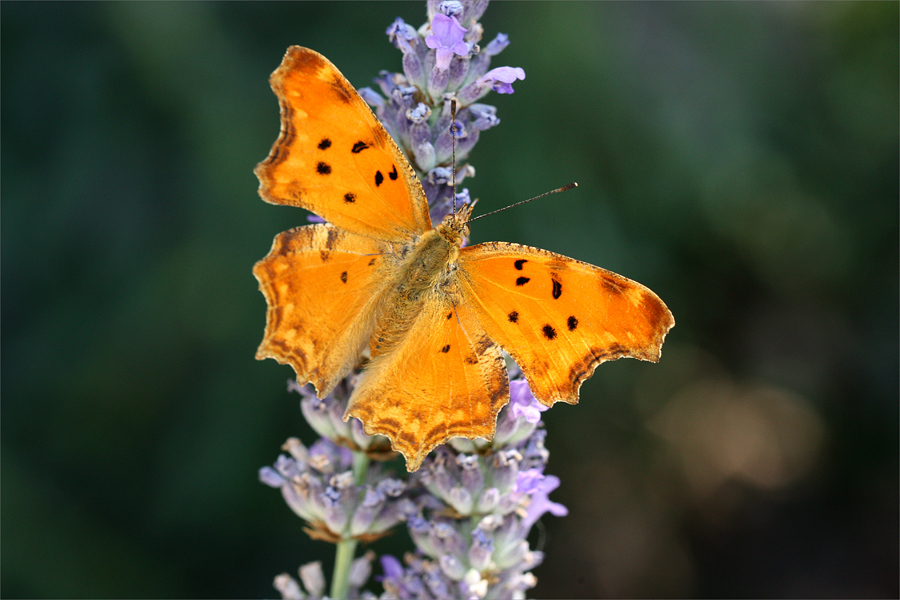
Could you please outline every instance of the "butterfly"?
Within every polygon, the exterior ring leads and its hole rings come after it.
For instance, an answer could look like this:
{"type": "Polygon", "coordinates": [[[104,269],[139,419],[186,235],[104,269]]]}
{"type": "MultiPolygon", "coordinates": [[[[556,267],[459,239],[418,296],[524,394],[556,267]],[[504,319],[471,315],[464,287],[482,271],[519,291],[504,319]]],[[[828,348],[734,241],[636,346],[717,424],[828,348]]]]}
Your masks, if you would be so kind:
{"type": "Polygon", "coordinates": [[[547,407],[558,401],[577,404],[580,385],[604,361],[627,357],[657,362],[665,336],[675,321],[665,304],[649,288],[607,270],[534,247],[494,241],[464,247],[472,205],[463,205],[434,228],[423,188],[409,162],[359,94],[331,62],[315,51],[293,46],[269,80],[280,104],[281,131],[268,157],[256,167],[261,197],[269,203],[302,207],[322,217],[326,223],[301,226],[276,235],[271,251],[252,269],[268,304],[265,334],[256,356],[292,366],[300,384],[311,382],[323,398],[358,364],[367,349],[370,357],[349,400],[344,419],[359,418],[367,435],[383,434],[404,457],[409,471],[416,471],[430,450],[455,436],[492,439],[499,410],[509,401],[509,385],[503,350],[519,365],[535,397],[547,407]]]}

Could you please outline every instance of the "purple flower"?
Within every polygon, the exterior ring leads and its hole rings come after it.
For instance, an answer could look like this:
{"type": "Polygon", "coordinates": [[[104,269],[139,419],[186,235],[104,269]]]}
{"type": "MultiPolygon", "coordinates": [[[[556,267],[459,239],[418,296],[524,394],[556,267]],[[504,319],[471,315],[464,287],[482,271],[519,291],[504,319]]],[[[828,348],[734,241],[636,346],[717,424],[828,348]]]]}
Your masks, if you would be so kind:
{"type": "Polygon", "coordinates": [[[514,91],[511,84],[517,80],[525,80],[525,73],[523,69],[519,67],[510,67],[506,66],[496,68],[489,71],[478,80],[483,82],[492,81],[492,88],[499,93],[504,94],[512,94],[514,91]]]}
{"type": "Polygon", "coordinates": [[[547,432],[543,429],[536,429],[533,434],[528,437],[525,443],[521,448],[522,466],[522,470],[539,467],[542,472],[549,458],[549,452],[544,445],[544,441],[547,432]]]}
{"type": "Polygon", "coordinates": [[[500,120],[496,115],[496,108],[490,105],[478,104],[472,104],[466,110],[474,119],[471,123],[470,128],[476,131],[484,131],[499,124],[500,120]]]}
{"type": "Polygon", "coordinates": [[[287,483],[287,480],[275,470],[267,466],[261,468],[259,471],[259,480],[263,483],[274,488],[279,488],[287,483]]]}
{"type": "Polygon", "coordinates": [[[431,115],[431,108],[421,102],[414,108],[407,109],[406,116],[413,124],[420,124],[425,122],[431,115]]]}
{"type": "Polygon", "coordinates": [[[531,496],[531,501],[527,509],[527,513],[523,520],[523,526],[528,529],[548,511],[555,516],[564,516],[568,514],[567,508],[563,505],[549,500],[549,493],[556,489],[560,484],[559,478],[552,475],[544,476],[535,469],[531,469],[519,474],[517,481],[517,491],[523,491],[531,496]]]}
{"type": "Polygon", "coordinates": [[[273,585],[279,592],[281,595],[283,600],[300,600],[304,598],[304,594],[300,587],[298,582],[286,573],[282,573],[275,578],[273,585]]]}
{"type": "Polygon", "coordinates": [[[457,208],[458,208],[471,203],[471,197],[468,188],[464,188],[456,194],[456,204],[457,208]]]}
{"type": "MultiPolygon", "coordinates": [[[[513,93],[512,83],[519,79],[525,79],[525,71],[518,67],[510,67],[506,66],[492,69],[465,86],[457,93],[457,98],[464,107],[477,101],[492,90],[505,94],[513,93]]],[[[483,52],[480,56],[486,56],[483,52]]]]}
{"type": "Polygon", "coordinates": [[[549,408],[542,404],[533,396],[527,383],[523,378],[518,380],[510,381],[510,408],[513,418],[523,418],[531,424],[537,424],[541,418],[540,414],[549,408]]]}
{"type": "Polygon", "coordinates": [[[458,17],[464,10],[462,3],[457,0],[443,0],[438,7],[441,13],[450,17],[458,17]]]}
{"type": "Polygon", "coordinates": [[[451,17],[441,14],[435,14],[431,25],[433,34],[425,38],[425,42],[428,47],[436,50],[436,68],[440,70],[448,70],[453,55],[464,56],[469,53],[469,46],[463,40],[466,30],[459,23],[455,17],[451,17]]]}
{"type": "Polygon", "coordinates": [[[493,56],[499,53],[509,45],[509,40],[507,34],[499,33],[485,48],[483,52],[489,56],[493,56]]]}
{"type": "Polygon", "coordinates": [[[540,423],[540,413],[548,409],[534,398],[525,380],[519,374],[510,376],[510,403],[499,413],[497,427],[493,443],[494,447],[516,447],[522,450],[529,447],[522,448],[518,445],[527,440],[532,440],[540,423]]]}
{"type": "Polygon", "coordinates": [[[477,21],[485,11],[489,3],[488,0],[427,0],[427,14],[430,19],[436,14],[441,13],[451,16],[457,16],[461,23],[468,23],[471,21],[477,21]]]}
{"type": "Polygon", "coordinates": [[[363,87],[358,90],[361,97],[372,107],[377,108],[384,105],[384,98],[376,92],[371,87],[363,87]]]}
{"type": "Polygon", "coordinates": [[[538,469],[530,469],[521,472],[517,475],[515,491],[527,494],[532,494],[539,490],[541,482],[544,478],[544,476],[538,469]]]}
{"type": "Polygon", "coordinates": [[[402,565],[398,559],[391,555],[383,555],[380,560],[384,574],[383,578],[398,579],[403,575],[403,569],[402,565]]]}
{"type": "Polygon", "coordinates": [[[395,86],[391,92],[391,98],[398,102],[400,105],[408,108],[413,106],[415,99],[415,95],[418,90],[412,86],[395,86]]]}
{"type": "Polygon", "coordinates": [[[402,51],[404,55],[415,52],[412,42],[419,40],[418,34],[414,28],[404,22],[402,18],[397,17],[395,21],[387,28],[386,33],[393,44],[402,51]]]}
{"type": "Polygon", "coordinates": [[[320,561],[317,561],[303,565],[299,569],[299,575],[307,591],[313,596],[323,596],[326,584],[320,561]]]}
{"type": "Polygon", "coordinates": [[[473,541],[468,553],[469,562],[472,566],[480,571],[487,569],[490,563],[491,555],[494,550],[494,545],[493,540],[486,535],[480,528],[476,528],[471,535],[473,541]]]}
{"type": "Polygon", "coordinates": [[[323,473],[335,473],[345,471],[351,467],[352,461],[352,452],[345,447],[339,446],[326,438],[321,438],[315,442],[309,447],[308,456],[308,460],[310,464],[323,473]]]}

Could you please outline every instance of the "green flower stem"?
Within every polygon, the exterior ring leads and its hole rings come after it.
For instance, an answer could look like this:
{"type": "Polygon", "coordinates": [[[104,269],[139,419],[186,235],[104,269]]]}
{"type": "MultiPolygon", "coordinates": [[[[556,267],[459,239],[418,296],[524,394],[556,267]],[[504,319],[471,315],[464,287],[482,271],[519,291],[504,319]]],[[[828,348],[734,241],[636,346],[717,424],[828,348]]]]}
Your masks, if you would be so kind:
{"type": "Polygon", "coordinates": [[[363,452],[353,452],[353,467],[354,479],[356,486],[362,486],[365,482],[367,472],[370,461],[369,457],[363,452]]]}
{"type": "Polygon", "coordinates": [[[357,540],[353,539],[343,539],[337,546],[335,564],[330,595],[333,600],[346,600],[348,589],[348,580],[349,572],[357,544],[357,540]]]}
{"type": "MultiPolygon", "coordinates": [[[[332,580],[330,597],[334,600],[346,600],[349,586],[348,578],[351,564],[353,560],[358,541],[351,538],[344,538],[337,545],[335,563],[332,580]]],[[[358,486],[364,484],[370,460],[364,452],[353,452],[353,469],[355,484],[358,486]]]]}

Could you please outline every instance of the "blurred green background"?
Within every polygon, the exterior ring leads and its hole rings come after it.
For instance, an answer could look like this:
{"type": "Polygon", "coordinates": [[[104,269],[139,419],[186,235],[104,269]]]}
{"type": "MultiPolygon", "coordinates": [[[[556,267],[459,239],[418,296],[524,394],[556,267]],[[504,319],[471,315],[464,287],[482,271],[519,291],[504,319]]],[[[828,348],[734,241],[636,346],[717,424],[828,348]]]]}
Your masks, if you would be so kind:
{"type": "MultiPolygon", "coordinates": [[[[502,30],[513,42],[493,65],[523,66],[527,74],[512,96],[488,96],[504,123],[483,135],[470,160],[479,174],[466,183],[484,212],[577,180],[579,189],[478,222],[472,240],[507,240],[543,247],[612,269],[652,287],[677,317],[658,365],[629,360],[603,365],[582,389],[582,403],[545,412],[551,458],[548,470],[563,479],[554,499],[570,507],[568,518],[547,517],[533,541],[547,553],[535,597],[660,596],[751,597],[897,597],[898,584],[898,3],[499,3],[491,5],[483,20],[487,40],[502,30]]],[[[249,270],[279,232],[306,221],[302,211],[262,203],[252,167],[266,156],[278,132],[278,107],[266,81],[289,44],[305,45],[326,54],[356,86],[368,85],[380,69],[400,70],[400,55],[382,33],[398,14],[416,27],[424,21],[424,3],[2,3],[2,588],[4,597],[273,597],[272,577],[319,558],[330,571],[333,547],[308,540],[277,492],[258,483],[256,469],[273,461],[287,436],[314,440],[286,386],[290,368],[252,358],[264,327],[265,303],[249,270]]],[[[374,545],[375,551],[401,553],[410,542],[403,531],[374,545]]]]}

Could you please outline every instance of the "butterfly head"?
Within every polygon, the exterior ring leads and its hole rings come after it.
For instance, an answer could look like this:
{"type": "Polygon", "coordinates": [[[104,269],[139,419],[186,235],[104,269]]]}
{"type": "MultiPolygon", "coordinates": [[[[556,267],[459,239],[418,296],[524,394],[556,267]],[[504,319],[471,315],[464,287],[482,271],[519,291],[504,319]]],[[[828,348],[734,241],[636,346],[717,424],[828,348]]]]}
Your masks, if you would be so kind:
{"type": "Polygon", "coordinates": [[[451,213],[445,216],[442,222],[436,229],[441,236],[449,242],[457,246],[461,246],[464,240],[469,234],[468,221],[472,211],[474,203],[462,205],[455,213],[451,213]]]}

